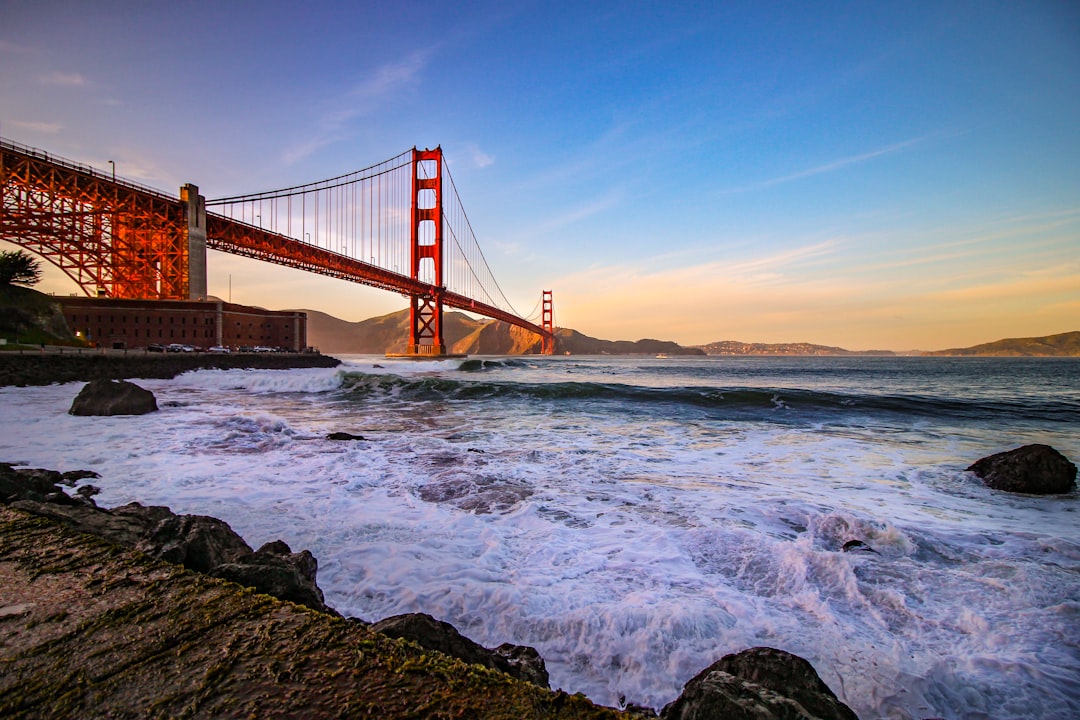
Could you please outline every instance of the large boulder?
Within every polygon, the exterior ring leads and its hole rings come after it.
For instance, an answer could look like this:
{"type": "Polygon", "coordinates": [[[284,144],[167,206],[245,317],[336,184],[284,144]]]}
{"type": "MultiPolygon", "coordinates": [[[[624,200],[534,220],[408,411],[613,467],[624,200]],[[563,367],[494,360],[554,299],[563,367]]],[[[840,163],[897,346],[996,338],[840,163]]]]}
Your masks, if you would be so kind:
{"type": "Polygon", "coordinates": [[[161,520],[139,540],[135,547],[140,551],[166,561],[181,565],[199,572],[208,573],[218,566],[252,554],[250,546],[223,521],[209,516],[189,515],[175,515],[170,512],[169,516],[161,520]]]}
{"type": "Polygon", "coordinates": [[[158,407],[153,393],[126,380],[99,379],[88,382],[75,398],[69,411],[71,415],[84,416],[139,415],[157,411],[158,407]]]}
{"type": "Polygon", "coordinates": [[[217,565],[211,570],[211,575],[254,588],[260,592],[324,612],[336,613],[325,605],[323,593],[316,583],[317,561],[307,549],[295,554],[284,541],[278,540],[264,545],[253,553],[240,556],[233,561],[217,565]]]}
{"type": "Polygon", "coordinates": [[[1033,494],[1059,494],[1068,492],[1076,486],[1077,467],[1058,451],[1048,445],[1032,444],[982,458],[967,468],[992,488],[1011,492],[1033,494]]]}
{"type": "Polygon", "coordinates": [[[765,647],[755,647],[736,654],[726,656],[704,670],[688,682],[679,698],[664,708],[661,714],[662,720],[711,720],[716,717],[731,720],[859,720],[854,712],[837,698],[805,659],[783,651],[765,647]]]}
{"type": "Polygon", "coordinates": [[[410,613],[387,618],[372,625],[370,629],[391,637],[409,640],[429,650],[437,651],[472,664],[477,664],[500,671],[544,688],[549,688],[549,676],[543,659],[535,649],[527,646],[504,644],[495,650],[490,650],[462,635],[450,624],[423,613],[410,613]]]}

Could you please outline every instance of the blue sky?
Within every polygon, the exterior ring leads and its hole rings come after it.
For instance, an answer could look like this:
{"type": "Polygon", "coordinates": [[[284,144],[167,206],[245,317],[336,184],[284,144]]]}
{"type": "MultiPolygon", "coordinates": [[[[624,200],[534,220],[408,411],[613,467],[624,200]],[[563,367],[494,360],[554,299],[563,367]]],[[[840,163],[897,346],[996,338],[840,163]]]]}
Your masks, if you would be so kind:
{"type": "MultiPolygon", "coordinates": [[[[442,146],[478,239],[507,296],[526,313],[546,288],[554,291],[558,324],[609,339],[663,338],[693,344],[725,339],[766,342],[807,341],[859,349],[932,349],[1080,329],[1080,6],[1076,2],[538,3],[17,2],[0,0],[0,135],[105,169],[113,159],[119,174],[174,193],[189,181],[210,197],[281,187],[366,167],[411,147],[442,146]]],[[[400,296],[213,253],[209,291],[234,300],[273,308],[309,307],[355,321],[405,307],[400,296]]],[[[43,290],[74,292],[62,275],[50,272],[43,290]]]]}

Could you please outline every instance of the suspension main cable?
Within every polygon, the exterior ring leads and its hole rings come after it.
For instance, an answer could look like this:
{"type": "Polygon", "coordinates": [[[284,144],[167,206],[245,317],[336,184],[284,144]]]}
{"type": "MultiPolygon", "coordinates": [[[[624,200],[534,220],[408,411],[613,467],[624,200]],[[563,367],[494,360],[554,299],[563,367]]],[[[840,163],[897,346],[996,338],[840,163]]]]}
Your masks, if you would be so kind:
{"type": "Polygon", "coordinates": [[[363,169],[354,171],[331,178],[280,189],[237,195],[206,200],[206,205],[218,205],[274,197],[281,197],[321,191],[327,189],[378,177],[392,172],[406,166],[405,158],[409,158],[411,163],[411,149],[394,157],[363,169]],[[368,172],[372,173],[361,177],[354,177],[368,172]],[[382,167],[393,163],[399,163],[391,167],[382,167]]]}
{"type": "MultiPolygon", "coordinates": [[[[475,234],[464,208],[448,165],[444,160],[443,165],[457,204],[473,242],[474,247],[477,249],[480,258],[487,273],[499,294],[503,300],[507,308],[519,317],[522,317],[521,313],[517,311],[507,297],[491,271],[490,266],[487,262],[482,250],[475,239],[475,234]]],[[[485,289],[485,293],[490,298],[491,294],[485,289]]]]}

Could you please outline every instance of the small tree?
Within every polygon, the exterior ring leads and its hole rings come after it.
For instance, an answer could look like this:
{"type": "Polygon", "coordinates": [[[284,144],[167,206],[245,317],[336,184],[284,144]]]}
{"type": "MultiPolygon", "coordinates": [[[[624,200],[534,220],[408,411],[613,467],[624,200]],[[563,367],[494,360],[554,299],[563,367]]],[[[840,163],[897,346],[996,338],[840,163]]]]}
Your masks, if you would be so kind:
{"type": "Polygon", "coordinates": [[[22,250],[15,251],[0,251],[0,285],[6,285],[17,284],[31,286],[39,282],[41,278],[40,261],[22,250]]]}

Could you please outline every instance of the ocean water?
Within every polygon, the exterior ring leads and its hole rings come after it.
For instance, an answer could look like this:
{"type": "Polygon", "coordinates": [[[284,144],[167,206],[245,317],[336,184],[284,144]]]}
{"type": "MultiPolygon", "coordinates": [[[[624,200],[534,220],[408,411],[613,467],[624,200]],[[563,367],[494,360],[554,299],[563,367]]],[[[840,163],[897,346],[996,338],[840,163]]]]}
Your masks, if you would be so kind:
{"type": "Polygon", "coordinates": [[[161,411],[144,417],[85,418],[66,414],[81,383],[0,390],[0,460],[62,470],[94,469],[103,507],[134,501],[223,518],[254,547],[277,538],[315,553],[327,602],[347,615],[373,620],[404,612],[429,612],[489,647],[506,641],[535,646],[547,660],[553,686],[614,706],[622,699],[659,708],[677,696],[686,680],[723,655],[757,645],[779,647],[807,658],[831,688],[863,718],[1080,718],[1080,493],[1043,498],[993,492],[964,469],[981,456],[1035,442],[1051,444],[1075,462],[1080,461],[1080,360],[950,358],[495,358],[413,363],[353,356],[337,370],[198,371],[170,380],[139,380],[157,395],[161,411]],[[364,441],[337,442],[324,439],[333,430],[364,435],[364,441]],[[843,552],[849,540],[860,540],[875,552],[843,552]]]}

